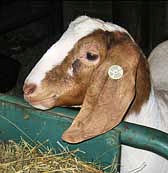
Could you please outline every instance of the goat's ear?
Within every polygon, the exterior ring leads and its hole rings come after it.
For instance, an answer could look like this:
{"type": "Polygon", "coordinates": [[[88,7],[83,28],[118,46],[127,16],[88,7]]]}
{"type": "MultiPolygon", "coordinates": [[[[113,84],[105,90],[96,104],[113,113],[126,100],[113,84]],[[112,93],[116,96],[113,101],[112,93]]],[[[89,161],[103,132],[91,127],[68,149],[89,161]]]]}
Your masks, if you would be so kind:
{"type": "Polygon", "coordinates": [[[127,111],[132,102],[135,95],[135,87],[136,75],[138,60],[138,55],[136,49],[134,45],[130,39],[124,40],[117,44],[112,46],[107,52],[107,56],[102,64],[99,65],[92,75],[86,94],[82,107],[79,113],[74,120],[72,124],[67,131],[64,132],[62,139],[70,143],[77,143],[107,132],[120,123],[127,111]]]}

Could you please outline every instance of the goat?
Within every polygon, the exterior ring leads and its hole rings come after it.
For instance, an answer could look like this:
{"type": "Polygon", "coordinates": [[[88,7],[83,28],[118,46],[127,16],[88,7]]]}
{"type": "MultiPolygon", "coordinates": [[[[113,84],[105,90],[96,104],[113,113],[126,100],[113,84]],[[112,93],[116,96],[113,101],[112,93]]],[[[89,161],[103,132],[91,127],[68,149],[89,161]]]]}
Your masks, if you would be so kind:
{"type": "MultiPolygon", "coordinates": [[[[148,63],[143,53],[131,36],[124,28],[111,23],[85,16],[81,16],[71,22],[67,30],[62,36],[43,56],[27,77],[24,84],[24,98],[33,106],[39,109],[45,110],[57,106],[65,106],[82,105],[81,109],[69,128],[63,134],[62,139],[70,143],[76,143],[84,141],[107,132],[119,124],[122,120],[158,129],[168,133],[168,117],[165,116],[168,111],[166,101],[168,104],[168,93],[161,91],[155,89],[150,78],[150,72],[148,63]]],[[[161,157],[148,151],[133,148],[126,146],[122,146],[121,163],[121,173],[133,172],[150,173],[166,173],[168,168],[168,161],[161,157]]]]}
{"type": "Polygon", "coordinates": [[[168,41],[163,41],[165,42],[160,43],[157,47],[153,49],[149,56],[148,61],[150,65],[151,77],[153,81],[154,87],[158,89],[156,90],[168,90],[168,81],[167,83],[168,71],[167,69],[168,65],[168,41]]]}

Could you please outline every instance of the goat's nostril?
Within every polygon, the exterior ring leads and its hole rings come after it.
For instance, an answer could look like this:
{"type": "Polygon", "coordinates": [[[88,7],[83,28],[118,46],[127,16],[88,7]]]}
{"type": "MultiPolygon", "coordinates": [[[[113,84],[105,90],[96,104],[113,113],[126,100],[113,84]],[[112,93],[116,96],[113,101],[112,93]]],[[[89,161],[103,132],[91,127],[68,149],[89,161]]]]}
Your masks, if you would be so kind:
{"type": "Polygon", "coordinates": [[[32,94],[36,89],[38,87],[34,84],[24,84],[23,90],[24,92],[24,94],[28,95],[32,94]]]}

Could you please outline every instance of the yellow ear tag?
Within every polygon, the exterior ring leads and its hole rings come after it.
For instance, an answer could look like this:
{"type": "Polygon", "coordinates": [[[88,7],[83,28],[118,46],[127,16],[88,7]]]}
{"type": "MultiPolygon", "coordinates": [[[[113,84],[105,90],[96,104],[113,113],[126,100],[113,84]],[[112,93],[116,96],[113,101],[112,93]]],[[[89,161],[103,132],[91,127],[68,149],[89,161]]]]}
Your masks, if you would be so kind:
{"type": "Polygon", "coordinates": [[[109,68],[108,73],[109,77],[116,80],[121,78],[123,75],[123,68],[121,66],[117,65],[113,65],[109,68]]]}

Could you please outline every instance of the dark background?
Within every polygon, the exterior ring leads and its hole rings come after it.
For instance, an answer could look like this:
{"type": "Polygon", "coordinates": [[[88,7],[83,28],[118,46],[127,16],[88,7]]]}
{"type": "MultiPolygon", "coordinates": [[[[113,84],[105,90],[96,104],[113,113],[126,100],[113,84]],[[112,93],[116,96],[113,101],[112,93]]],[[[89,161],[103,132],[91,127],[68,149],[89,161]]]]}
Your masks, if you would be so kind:
{"type": "Polygon", "coordinates": [[[1,0],[0,3],[0,92],[6,92],[12,95],[22,95],[22,87],[24,80],[36,62],[40,59],[43,54],[61,35],[66,29],[69,23],[77,17],[81,15],[87,15],[93,17],[100,18],[103,20],[112,22],[126,28],[146,54],[147,57],[152,49],[161,42],[167,40],[168,36],[168,2],[164,1],[91,1],[77,1],[49,0],[1,0]]]}

